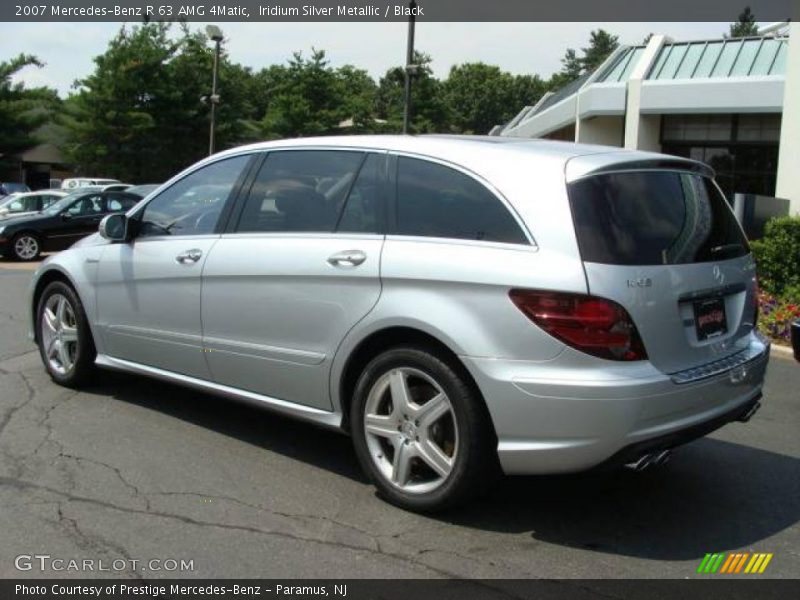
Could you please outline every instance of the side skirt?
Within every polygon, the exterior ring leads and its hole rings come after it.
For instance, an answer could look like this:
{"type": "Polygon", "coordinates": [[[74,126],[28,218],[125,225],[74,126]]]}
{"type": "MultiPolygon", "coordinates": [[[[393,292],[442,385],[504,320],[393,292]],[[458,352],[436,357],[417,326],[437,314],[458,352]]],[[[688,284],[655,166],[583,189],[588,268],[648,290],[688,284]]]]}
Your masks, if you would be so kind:
{"type": "Polygon", "coordinates": [[[291,417],[310,422],[327,428],[341,431],[342,423],[342,415],[337,413],[329,412],[219,384],[113,357],[103,354],[98,354],[95,363],[99,367],[146,376],[173,383],[273,411],[291,417]]]}

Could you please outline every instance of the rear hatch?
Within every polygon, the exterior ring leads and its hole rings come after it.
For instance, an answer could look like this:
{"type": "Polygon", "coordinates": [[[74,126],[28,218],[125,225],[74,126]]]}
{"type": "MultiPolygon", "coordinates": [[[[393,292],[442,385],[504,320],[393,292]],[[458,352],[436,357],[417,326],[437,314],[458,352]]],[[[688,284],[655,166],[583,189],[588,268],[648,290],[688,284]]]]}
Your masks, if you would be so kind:
{"type": "Polygon", "coordinates": [[[674,373],[706,364],[738,352],[746,345],[755,320],[755,269],[746,239],[722,193],[708,174],[698,170],[693,163],[672,163],[668,169],[639,162],[626,168],[625,163],[584,175],[568,184],[570,202],[576,234],[591,294],[616,301],[629,312],[640,334],[650,362],[665,373],[674,373]]]}

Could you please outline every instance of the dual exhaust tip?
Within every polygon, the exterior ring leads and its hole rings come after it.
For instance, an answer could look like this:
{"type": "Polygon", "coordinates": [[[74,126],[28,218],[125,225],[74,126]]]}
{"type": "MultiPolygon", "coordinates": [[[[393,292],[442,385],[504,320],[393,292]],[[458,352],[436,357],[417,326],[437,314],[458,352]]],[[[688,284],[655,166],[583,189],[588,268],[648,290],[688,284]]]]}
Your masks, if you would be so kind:
{"type": "Polygon", "coordinates": [[[662,451],[644,454],[635,461],[624,464],[625,468],[632,470],[636,472],[641,472],[651,467],[660,466],[668,462],[671,456],[672,452],[671,450],[662,450],[662,451]]]}

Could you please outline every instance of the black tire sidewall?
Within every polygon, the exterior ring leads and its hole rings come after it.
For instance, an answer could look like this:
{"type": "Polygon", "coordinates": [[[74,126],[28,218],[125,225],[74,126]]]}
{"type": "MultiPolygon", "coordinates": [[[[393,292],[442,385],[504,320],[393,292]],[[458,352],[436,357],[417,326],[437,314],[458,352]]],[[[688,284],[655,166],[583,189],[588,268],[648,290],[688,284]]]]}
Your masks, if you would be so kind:
{"type": "Polygon", "coordinates": [[[481,487],[492,482],[494,473],[490,465],[495,463],[496,442],[492,448],[493,431],[482,401],[470,381],[449,361],[420,347],[404,346],[385,351],[370,362],[360,376],[354,392],[350,415],[350,428],[356,453],[362,467],[374,482],[380,494],[391,503],[413,511],[432,512],[451,507],[478,493],[481,487]],[[411,494],[398,489],[385,479],[373,462],[367,443],[363,422],[367,396],[378,379],[388,371],[400,367],[407,367],[417,369],[432,377],[444,390],[451,403],[459,434],[456,460],[453,469],[445,482],[435,490],[422,494],[411,494]]]}
{"type": "Polygon", "coordinates": [[[23,262],[29,262],[37,260],[40,256],[42,251],[41,244],[41,239],[35,234],[28,232],[20,232],[12,238],[10,254],[13,256],[15,260],[23,262]],[[37,244],[37,254],[31,258],[23,258],[19,256],[16,251],[16,242],[23,237],[30,237],[36,240],[37,244]]]}
{"type": "Polygon", "coordinates": [[[93,368],[96,353],[91,332],[82,303],[72,287],[61,281],[56,281],[47,285],[40,298],[37,306],[35,323],[39,352],[45,368],[49,375],[55,382],[68,387],[74,387],[82,383],[93,368]],[[42,316],[47,300],[55,294],[59,294],[65,297],[71,305],[75,315],[78,335],[75,364],[69,373],[62,375],[51,369],[44,347],[42,333],[42,316]]]}

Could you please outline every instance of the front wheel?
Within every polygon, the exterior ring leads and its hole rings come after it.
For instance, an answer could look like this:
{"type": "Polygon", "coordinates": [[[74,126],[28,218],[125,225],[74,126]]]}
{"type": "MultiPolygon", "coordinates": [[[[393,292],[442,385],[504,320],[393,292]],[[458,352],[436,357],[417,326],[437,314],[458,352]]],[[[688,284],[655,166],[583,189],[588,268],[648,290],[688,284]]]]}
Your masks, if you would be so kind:
{"type": "Polygon", "coordinates": [[[56,281],[47,286],[42,294],[38,305],[36,323],[38,344],[41,358],[48,373],[55,382],[68,387],[77,387],[92,373],[96,353],[91,333],[82,304],[74,290],[64,282],[56,281]]]}
{"type": "Polygon", "coordinates": [[[418,347],[398,347],[382,353],[365,368],[356,386],[351,414],[351,428],[355,449],[362,467],[370,475],[381,495],[394,504],[410,510],[433,511],[453,506],[490,487],[497,474],[496,439],[486,410],[480,397],[461,369],[444,358],[418,347]]]}

